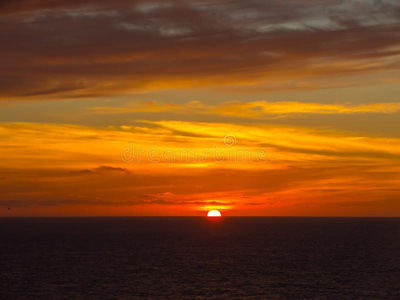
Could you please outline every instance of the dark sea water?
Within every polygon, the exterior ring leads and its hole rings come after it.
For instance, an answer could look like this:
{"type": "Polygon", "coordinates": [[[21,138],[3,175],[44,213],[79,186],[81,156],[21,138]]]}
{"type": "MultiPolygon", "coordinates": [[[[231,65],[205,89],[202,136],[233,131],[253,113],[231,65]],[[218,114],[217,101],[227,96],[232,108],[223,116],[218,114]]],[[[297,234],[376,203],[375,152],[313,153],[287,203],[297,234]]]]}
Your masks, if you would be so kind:
{"type": "Polygon", "coordinates": [[[362,218],[242,218],[226,217],[217,221],[204,218],[68,218],[0,219],[0,299],[22,299],[26,298],[45,299],[95,298],[106,299],[156,298],[185,299],[198,298],[313,299],[400,299],[400,219],[362,218]]]}

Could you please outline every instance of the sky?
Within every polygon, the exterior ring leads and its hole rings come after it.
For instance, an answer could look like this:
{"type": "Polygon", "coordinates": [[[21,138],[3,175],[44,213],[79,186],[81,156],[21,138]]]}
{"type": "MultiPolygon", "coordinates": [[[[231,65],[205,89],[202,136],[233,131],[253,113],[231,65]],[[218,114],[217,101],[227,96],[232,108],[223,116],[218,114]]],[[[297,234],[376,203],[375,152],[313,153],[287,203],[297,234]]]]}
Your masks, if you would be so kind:
{"type": "Polygon", "coordinates": [[[110,1],[102,0],[3,0],[0,4],[0,194],[0,216],[202,216],[212,209],[217,209],[227,216],[400,216],[400,3],[396,0],[245,0],[165,0],[161,1],[121,0],[110,1]]]}

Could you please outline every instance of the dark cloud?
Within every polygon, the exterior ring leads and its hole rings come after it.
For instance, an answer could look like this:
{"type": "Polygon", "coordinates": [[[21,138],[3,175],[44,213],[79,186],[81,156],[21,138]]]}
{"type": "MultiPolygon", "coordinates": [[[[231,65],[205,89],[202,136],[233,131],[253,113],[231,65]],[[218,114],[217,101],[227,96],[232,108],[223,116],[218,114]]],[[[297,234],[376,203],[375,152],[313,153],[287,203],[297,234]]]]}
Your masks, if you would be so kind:
{"type": "Polygon", "coordinates": [[[120,172],[128,174],[132,173],[131,172],[131,171],[125,168],[108,166],[99,166],[98,168],[90,169],[86,169],[75,171],[71,171],[71,174],[93,174],[105,172],[120,172]]]}
{"type": "Polygon", "coordinates": [[[285,77],[296,78],[350,74],[398,67],[397,62],[392,58],[399,53],[400,38],[399,5],[396,1],[343,1],[339,0],[319,1],[280,1],[276,0],[262,1],[199,1],[87,1],[40,1],[26,0],[22,1],[2,1],[0,7],[0,47],[0,92],[3,98],[34,98],[93,97],[118,93],[133,92],[163,82],[172,86],[185,80],[198,85],[232,83],[239,81],[285,77]],[[372,64],[365,63],[372,59],[376,62],[372,64]]]}
{"type": "Polygon", "coordinates": [[[112,171],[127,173],[127,174],[131,173],[131,171],[125,168],[118,167],[106,166],[101,166],[98,168],[94,169],[95,172],[112,171]]]}
{"type": "Polygon", "coordinates": [[[399,53],[400,35],[399,4],[393,1],[342,1],[338,0],[322,1],[255,1],[153,1],[48,1],[2,1],[0,8],[0,49],[0,91],[3,98],[30,98],[91,97],[139,90],[157,82],[176,83],[185,80],[192,81],[199,85],[284,77],[307,77],[354,73],[398,67],[395,61],[383,61],[399,53]],[[368,59],[376,60],[375,64],[361,64],[368,59]],[[334,62],[352,62],[344,67],[334,62]]]}

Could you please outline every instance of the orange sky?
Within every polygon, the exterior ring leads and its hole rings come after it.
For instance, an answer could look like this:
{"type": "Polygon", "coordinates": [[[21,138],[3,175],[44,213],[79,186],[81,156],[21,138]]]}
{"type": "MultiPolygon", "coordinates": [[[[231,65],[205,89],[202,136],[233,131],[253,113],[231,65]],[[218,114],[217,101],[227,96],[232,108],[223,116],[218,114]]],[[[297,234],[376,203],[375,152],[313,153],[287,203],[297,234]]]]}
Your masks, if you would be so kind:
{"type": "Polygon", "coordinates": [[[205,215],[209,209],[220,209],[225,216],[400,216],[400,77],[399,58],[400,40],[399,3],[390,0],[312,1],[178,1],[42,1],[3,1],[0,7],[0,38],[5,41],[0,47],[0,179],[0,216],[138,216],[205,215]]]}

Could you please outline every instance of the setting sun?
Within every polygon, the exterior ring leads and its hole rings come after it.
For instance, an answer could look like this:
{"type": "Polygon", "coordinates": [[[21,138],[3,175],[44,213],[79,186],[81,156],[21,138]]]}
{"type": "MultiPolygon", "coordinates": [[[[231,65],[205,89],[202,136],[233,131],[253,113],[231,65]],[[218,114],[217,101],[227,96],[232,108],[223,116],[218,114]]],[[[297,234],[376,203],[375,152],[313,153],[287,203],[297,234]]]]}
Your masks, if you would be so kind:
{"type": "Polygon", "coordinates": [[[208,212],[207,217],[221,217],[221,213],[217,210],[212,210],[208,212]]]}

